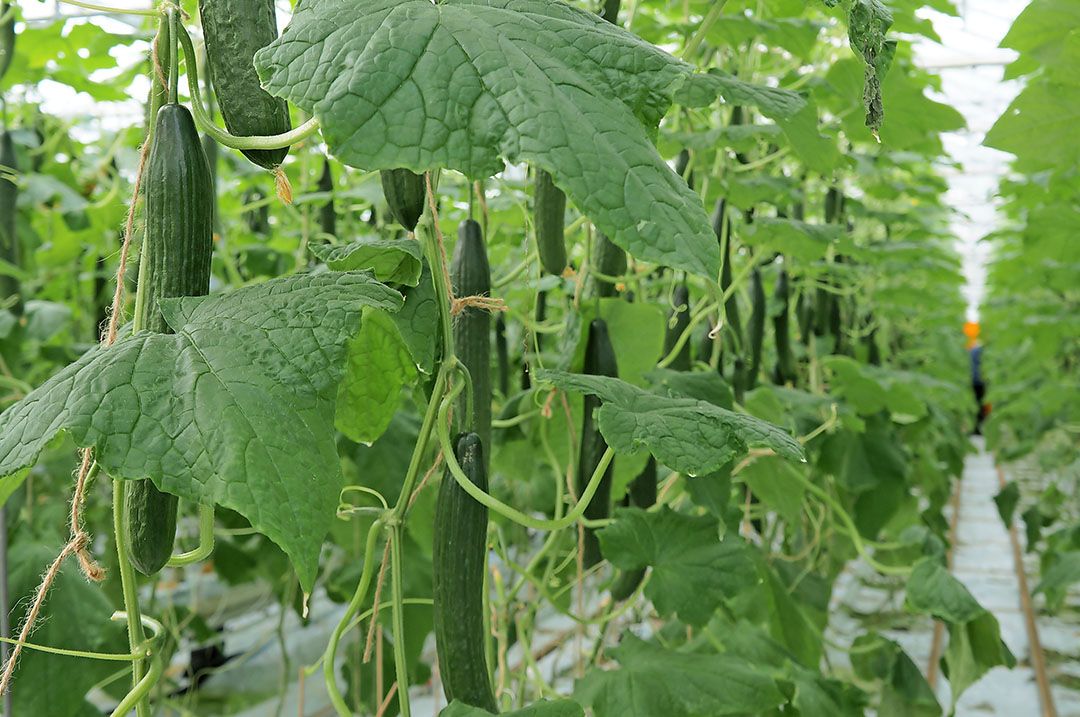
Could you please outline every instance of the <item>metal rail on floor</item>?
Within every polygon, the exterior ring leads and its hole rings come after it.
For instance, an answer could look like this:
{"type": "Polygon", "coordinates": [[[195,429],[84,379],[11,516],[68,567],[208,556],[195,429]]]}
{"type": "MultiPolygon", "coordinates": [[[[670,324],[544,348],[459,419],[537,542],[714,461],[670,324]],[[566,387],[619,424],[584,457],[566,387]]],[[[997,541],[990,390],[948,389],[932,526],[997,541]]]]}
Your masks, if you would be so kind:
{"type": "MultiPolygon", "coordinates": [[[[1024,566],[1022,552],[1015,523],[1012,519],[1008,526],[1020,596],[1021,606],[1024,616],[1029,646],[1030,659],[1038,690],[1042,717],[1058,717],[1046,670],[1045,657],[1039,636],[1024,566]]],[[[1004,472],[1000,465],[995,464],[1000,488],[1004,489],[1007,484],[1004,472]]]]}

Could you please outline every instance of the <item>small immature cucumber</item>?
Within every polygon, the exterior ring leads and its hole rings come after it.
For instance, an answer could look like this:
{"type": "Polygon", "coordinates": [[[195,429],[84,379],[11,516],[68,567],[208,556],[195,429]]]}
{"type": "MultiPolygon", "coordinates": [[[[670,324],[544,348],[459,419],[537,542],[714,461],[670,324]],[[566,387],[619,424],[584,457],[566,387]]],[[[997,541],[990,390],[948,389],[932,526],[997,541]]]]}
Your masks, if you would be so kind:
{"type": "MultiPolygon", "coordinates": [[[[188,110],[177,104],[165,104],[157,115],[153,140],[145,171],[146,238],[144,244],[144,302],[137,320],[143,329],[160,333],[172,333],[160,310],[160,300],[164,298],[207,295],[209,288],[212,252],[213,186],[209,168],[196,127],[188,110]]],[[[177,497],[161,491],[148,479],[125,481],[125,504],[124,525],[134,566],[144,575],[153,575],[165,565],[172,553],[177,517],[177,497]]]]}
{"type": "MultiPolygon", "coordinates": [[[[221,114],[229,131],[237,136],[270,136],[287,132],[292,129],[286,100],[274,97],[262,89],[253,62],[254,53],[274,41],[278,35],[274,0],[199,0],[199,9],[204,34],[209,74],[221,114]]],[[[254,163],[267,169],[273,169],[281,164],[288,152],[288,147],[271,150],[242,150],[243,154],[254,163]]]]}
{"type": "MultiPolygon", "coordinates": [[[[443,476],[437,499],[434,519],[432,565],[434,629],[441,681],[447,701],[455,700],[494,713],[498,711],[486,660],[483,606],[487,551],[488,509],[464,491],[447,468],[443,476]]],[[[482,442],[478,435],[470,432],[456,437],[454,454],[465,475],[482,490],[488,490],[482,442]]]]}
{"type": "MultiPolygon", "coordinates": [[[[490,461],[491,445],[491,410],[492,396],[491,373],[491,316],[486,310],[470,307],[465,309],[455,318],[453,329],[456,355],[470,373],[472,386],[472,415],[466,413],[467,397],[463,394],[458,414],[461,418],[459,426],[478,435],[483,445],[485,457],[490,461]]],[[[454,295],[459,298],[490,295],[491,273],[481,227],[476,221],[467,220],[460,225],[450,269],[451,282],[454,295]]]]}
{"type": "Polygon", "coordinates": [[[414,231],[425,207],[426,195],[426,187],[423,175],[414,173],[407,169],[380,170],[380,178],[384,195],[391,213],[395,220],[410,232],[414,231]]]}
{"type": "MultiPolygon", "coordinates": [[[[603,275],[612,277],[624,275],[627,269],[627,261],[626,252],[612,242],[604,234],[597,234],[592,246],[591,255],[591,261],[597,272],[603,275]]],[[[615,296],[618,292],[616,285],[608,280],[592,276],[591,280],[592,288],[591,294],[600,298],[615,296]]]]}
{"type": "Polygon", "coordinates": [[[495,348],[497,361],[498,379],[499,391],[504,398],[508,397],[509,383],[509,361],[508,348],[506,334],[506,326],[504,318],[501,315],[496,318],[495,327],[495,348]]]}
{"type": "MultiPolygon", "coordinates": [[[[0,23],[0,80],[4,77],[14,56],[16,36],[15,29],[15,16],[10,14],[4,22],[0,23]]],[[[7,16],[11,8],[11,4],[6,0],[0,0],[0,18],[7,16]]]]}
{"type": "MultiPolygon", "coordinates": [[[[657,465],[654,457],[650,456],[643,470],[629,485],[625,504],[646,509],[655,504],[658,496],[657,473],[657,465]]],[[[616,601],[621,601],[631,596],[640,584],[646,573],[646,568],[621,572],[610,588],[611,598],[616,601]]]]}
{"type": "Polygon", "coordinates": [[[318,191],[324,193],[331,193],[326,202],[319,208],[319,221],[320,231],[324,234],[336,237],[336,211],[333,194],[334,188],[334,180],[329,158],[323,158],[323,169],[318,182],[318,191]]]}
{"type": "Polygon", "coordinates": [[[536,172],[534,198],[534,227],[541,266],[549,274],[560,276],[567,267],[567,253],[564,233],[565,227],[566,195],[554,183],[550,174],[538,168],[536,172]]]}
{"type": "MultiPolygon", "coordinates": [[[[17,231],[17,201],[18,189],[16,184],[8,178],[9,174],[17,173],[18,169],[14,146],[10,133],[6,130],[0,133],[0,258],[16,266],[21,266],[21,248],[17,231]]],[[[8,297],[19,292],[19,284],[15,277],[0,274],[0,303],[4,302],[8,297]]]]}
{"type": "Polygon", "coordinates": [[[789,299],[789,279],[786,270],[781,270],[774,293],[774,299],[780,308],[773,318],[777,355],[777,361],[774,377],[775,384],[782,385],[795,379],[794,360],[790,340],[789,299]]]}
{"type": "MultiPolygon", "coordinates": [[[[669,314],[666,326],[663,355],[667,357],[674,348],[680,338],[690,325],[690,305],[688,289],[685,282],[677,285],[672,293],[672,308],[669,314]]],[[[691,367],[691,345],[689,340],[686,340],[668,368],[677,371],[689,371],[691,367]]]]}
{"type": "MultiPolygon", "coordinates": [[[[576,490],[579,495],[595,471],[608,447],[595,422],[594,414],[602,403],[598,397],[588,395],[584,396],[580,451],[576,490]]],[[[583,374],[617,377],[618,373],[615,354],[605,320],[593,319],[589,327],[583,367],[583,374]]],[[[613,460],[608,466],[594,495],[584,513],[587,518],[596,520],[606,518],[610,515],[611,485],[614,466],[613,460]]],[[[584,534],[584,567],[595,565],[601,558],[598,540],[593,529],[586,528],[584,534]]]]}
{"type": "Polygon", "coordinates": [[[747,370],[747,388],[752,389],[756,385],[761,367],[762,352],[767,305],[767,301],[760,271],[756,266],[751,273],[751,293],[752,309],[748,325],[750,357],[750,364],[747,370]]]}

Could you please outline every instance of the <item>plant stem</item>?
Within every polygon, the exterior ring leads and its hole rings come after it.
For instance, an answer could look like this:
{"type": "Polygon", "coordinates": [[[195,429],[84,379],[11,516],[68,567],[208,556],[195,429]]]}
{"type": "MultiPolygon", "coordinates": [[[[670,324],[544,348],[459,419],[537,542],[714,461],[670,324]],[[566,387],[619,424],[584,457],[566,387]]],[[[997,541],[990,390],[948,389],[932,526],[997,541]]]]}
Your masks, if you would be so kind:
{"type": "Polygon", "coordinates": [[[405,659],[403,601],[401,534],[401,524],[390,524],[391,553],[392,625],[394,654],[399,712],[402,717],[411,717],[411,710],[408,692],[409,682],[407,667],[405,659]]]}
{"type": "MultiPolygon", "coordinates": [[[[130,651],[135,654],[145,641],[138,601],[137,587],[130,559],[130,551],[124,526],[124,516],[126,512],[126,493],[122,479],[113,479],[113,524],[126,619],[130,651]]],[[[144,659],[136,658],[132,664],[132,679],[133,689],[138,689],[145,673],[144,659]]],[[[149,703],[144,696],[135,703],[136,717],[150,717],[149,703]]]]}

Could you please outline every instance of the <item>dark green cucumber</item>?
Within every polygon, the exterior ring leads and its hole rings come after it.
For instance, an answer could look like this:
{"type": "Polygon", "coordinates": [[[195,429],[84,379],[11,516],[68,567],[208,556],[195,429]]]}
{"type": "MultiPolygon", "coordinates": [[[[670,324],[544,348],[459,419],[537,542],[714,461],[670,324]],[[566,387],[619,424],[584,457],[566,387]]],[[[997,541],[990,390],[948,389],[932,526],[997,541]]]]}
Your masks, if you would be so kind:
{"type": "Polygon", "coordinates": [[[242,196],[242,200],[245,205],[252,204],[257,204],[257,206],[244,210],[243,217],[246,224],[251,232],[260,236],[265,236],[270,233],[269,212],[269,204],[265,202],[266,196],[257,186],[246,191],[242,196]]]}
{"type": "Polygon", "coordinates": [[[212,200],[212,207],[213,215],[212,226],[214,235],[222,236],[220,211],[219,211],[217,191],[217,175],[219,155],[219,145],[211,136],[204,134],[201,139],[202,147],[207,160],[211,178],[211,184],[213,189],[212,200]]]}
{"type": "MultiPolygon", "coordinates": [[[[526,354],[523,358],[522,372],[521,377],[521,389],[524,390],[531,388],[530,369],[528,357],[528,349],[535,347],[536,353],[541,353],[543,346],[543,338],[544,334],[541,332],[535,332],[532,336],[532,340],[526,350],[526,354]]],[[[546,320],[547,310],[547,290],[537,292],[535,309],[534,310],[534,321],[536,325],[540,325],[546,320]]]]}
{"type": "Polygon", "coordinates": [[[756,266],[751,273],[751,295],[752,309],[748,325],[750,365],[747,370],[747,388],[752,389],[756,385],[761,367],[765,322],[767,311],[767,301],[760,271],[756,266]]]}
{"type": "Polygon", "coordinates": [[[778,309],[773,319],[777,356],[777,361],[774,374],[774,380],[776,384],[781,385],[795,380],[794,361],[790,340],[790,332],[789,301],[790,297],[789,280],[786,270],[781,270],[774,293],[774,299],[778,309]]]}
{"type": "MultiPolygon", "coordinates": [[[[484,447],[484,455],[489,458],[491,453],[491,408],[492,396],[491,373],[491,315],[482,309],[469,307],[463,310],[454,320],[453,332],[457,357],[470,373],[472,386],[472,415],[466,415],[466,395],[462,395],[458,426],[479,435],[484,447]]],[[[466,220],[460,226],[450,268],[451,281],[454,294],[458,298],[489,295],[491,286],[490,267],[480,225],[475,220],[466,220]]]]}
{"type": "MultiPolygon", "coordinates": [[[[592,476],[608,447],[595,422],[594,414],[602,403],[598,397],[587,394],[584,398],[580,449],[576,488],[579,497],[592,476]]],[[[606,323],[603,319],[594,319],[589,326],[583,369],[583,374],[617,377],[617,362],[606,323]]],[[[593,497],[584,513],[587,518],[595,520],[607,518],[610,514],[611,486],[614,464],[613,460],[605,472],[593,497]]],[[[585,528],[583,551],[585,568],[595,565],[601,558],[598,540],[593,529],[585,528]]]]}
{"type": "Polygon", "coordinates": [[[381,170],[380,177],[385,200],[394,219],[409,232],[413,232],[425,208],[426,187],[423,175],[416,174],[407,169],[400,168],[389,170],[381,170]]]}
{"type": "Polygon", "coordinates": [[[826,223],[835,223],[841,220],[845,201],[843,196],[839,190],[835,187],[830,187],[827,192],[824,205],[824,217],[826,223]]]}
{"type": "MultiPolygon", "coordinates": [[[[658,495],[657,472],[657,466],[655,458],[651,454],[642,472],[629,484],[625,504],[646,509],[655,504],[658,495]]],[[[610,588],[610,593],[613,600],[621,601],[631,596],[640,584],[646,573],[646,568],[621,572],[610,588]]]]}
{"type": "MultiPolygon", "coordinates": [[[[199,10],[202,23],[210,79],[219,108],[229,132],[239,136],[269,136],[287,132],[292,129],[286,100],[271,95],[262,88],[253,63],[254,53],[275,40],[278,34],[274,0],[199,0],[199,10]]],[[[273,169],[282,163],[289,150],[285,148],[270,150],[242,150],[243,154],[254,163],[267,169],[273,169]]]]}
{"type": "MultiPolygon", "coordinates": [[[[444,693],[448,701],[458,700],[466,704],[494,713],[498,711],[486,660],[483,606],[487,551],[488,509],[466,493],[448,469],[444,474],[437,498],[434,520],[432,566],[434,628],[440,675],[444,693]]],[[[455,456],[465,475],[481,489],[487,490],[486,461],[481,440],[475,433],[466,433],[455,440],[455,456]]]]}
{"type": "Polygon", "coordinates": [[[814,312],[815,300],[804,291],[800,293],[796,303],[795,309],[798,325],[800,339],[805,346],[809,346],[810,337],[813,333],[814,329],[814,312]]]}
{"type": "MultiPolygon", "coordinates": [[[[720,283],[720,287],[726,294],[733,282],[733,273],[731,259],[731,246],[733,242],[730,222],[727,217],[726,210],[726,201],[722,199],[717,202],[713,220],[713,229],[723,253],[723,260],[720,283]],[[725,230],[727,235],[724,241],[725,230]]],[[[733,291],[725,302],[726,334],[729,338],[730,345],[734,348],[741,348],[743,341],[742,327],[737,295],[733,291]]]]}
{"type": "MultiPolygon", "coordinates": [[[[591,255],[592,263],[598,273],[607,276],[615,277],[625,275],[627,267],[627,261],[626,252],[612,242],[603,234],[597,234],[592,246],[591,255]]],[[[593,276],[591,280],[593,295],[601,298],[615,296],[618,292],[616,285],[610,281],[593,276]]]]}
{"type": "Polygon", "coordinates": [[[500,393],[504,398],[508,396],[509,380],[509,362],[508,347],[506,335],[506,325],[503,316],[499,315],[496,319],[495,324],[495,347],[497,363],[498,379],[498,384],[500,393]]]}
{"type": "Polygon", "coordinates": [[[329,158],[323,158],[323,169],[318,182],[318,192],[331,194],[319,210],[319,221],[320,231],[324,234],[336,237],[337,233],[336,222],[337,218],[333,193],[335,185],[329,158]]]}
{"type": "Polygon", "coordinates": [[[691,156],[689,150],[685,148],[680,151],[676,161],[675,172],[686,181],[689,188],[695,189],[695,178],[692,170],[688,172],[691,156]]]}
{"type": "MultiPolygon", "coordinates": [[[[17,232],[17,211],[16,207],[18,191],[16,184],[8,178],[9,174],[16,174],[18,170],[14,146],[10,133],[5,130],[0,135],[0,259],[17,266],[21,266],[21,248],[17,232]]],[[[0,274],[0,305],[4,304],[7,299],[19,292],[18,280],[13,277],[0,274]]]]}
{"type": "Polygon", "coordinates": [[[865,335],[864,340],[867,350],[867,362],[871,365],[876,366],[880,366],[882,362],[879,344],[877,340],[877,328],[873,328],[865,335]]]}
{"type": "MultiPolygon", "coordinates": [[[[13,14],[0,24],[0,80],[4,77],[14,56],[16,39],[15,26],[15,18],[13,14]]],[[[6,0],[0,0],[0,17],[7,16],[11,8],[11,4],[6,0]]]]}
{"type": "MultiPolygon", "coordinates": [[[[160,310],[160,301],[165,298],[206,295],[209,291],[212,251],[212,178],[197,130],[188,110],[177,104],[165,104],[157,115],[153,140],[145,171],[145,200],[146,238],[143,247],[145,267],[142,277],[144,302],[136,320],[143,329],[160,333],[172,333],[160,310]]],[[[172,552],[177,518],[177,497],[160,491],[148,478],[125,482],[126,508],[124,523],[133,565],[143,574],[152,575],[164,567],[172,552]]]]}
{"type": "Polygon", "coordinates": [[[567,267],[567,254],[564,231],[565,227],[566,195],[554,183],[550,174],[543,170],[537,168],[534,188],[534,224],[536,239],[541,266],[549,274],[560,276],[567,267]]]}
{"type": "Polygon", "coordinates": [[[621,0],[604,0],[604,5],[600,14],[603,19],[613,24],[618,24],[618,16],[621,5],[621,0]]]}
{"type": "MultiPolygon", "coordinates": [[[[673,350],[679,339],[688,329],[690,325],[690,305],[688,288],[684,282],[676,286],[672,294],[672,308],[669,314],[666,326],[663,355],[666,357],[673,350]]],[[[689,371],[691,367],[691,350],[690,341],[687,340],[669,365],[670,369],[678,371],[689,371]]]]}

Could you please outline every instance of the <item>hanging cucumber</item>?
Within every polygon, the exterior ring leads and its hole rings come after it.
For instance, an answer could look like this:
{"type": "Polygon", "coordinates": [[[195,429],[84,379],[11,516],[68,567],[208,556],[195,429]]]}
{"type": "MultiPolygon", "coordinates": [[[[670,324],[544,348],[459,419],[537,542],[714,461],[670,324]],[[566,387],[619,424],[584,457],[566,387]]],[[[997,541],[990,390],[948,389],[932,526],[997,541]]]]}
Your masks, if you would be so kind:
{"type": "Polygon", "coordinates": [[[567,267],[567,253],[564,233],[565,227],[566,195],[554,183],[550,173],[537,168],[534,186],[534,225],[539,256],[542,268],[549,274],[560,276],[567,267]]]}
{"type": "MultiPolygon", "coordinates": [[[[595,471],[608,447],[595,422],[594,413],[602,404],[598,397],[587,394],[584,398],[579,463],[576,488],[579,495],[595,471]]],[[[594,319],[589,326],[583,369],[583,374],[618,377],[617,363],[606,323],[603,319],[594,319]]],[[[592,500],[585,510],[585,517],[596,520],[606,518],[610,515],[611,488],[614,460],[607,468],[592,500]]],[[[598,562],[601,558],[598,540],[593,529],[586,528],[583,550],[585,568],[590,567],[598,562]]]]}
{"type": "MultiPolygon", "coordinates": [[[[17,211],[16,207],[18,191],[17,185],[8,177],[18,172],[16,153],[10,133],[5,130],[0,135],[0,259],[16,266],[21,266],[21,248],[17,232],[17,211]]],[[[19,293],[19,286],[17,278],[6,275],[0,275],[0,305],[3,305],[8,298],[19,293]]]]}
{"type": "Polygon", "coordinates": [[[781,269],[774,293],[774,299],[778,308],[773,320],[777,354],[777,361],[774,374],[774,380],[776,384],[781,385],[795,380],[794,361],[790,342],[789,295],[789,279],[786,270],[781,269]]]}
{"type": "Polygon", "coordinates": [[[501,315],[496,318],[495,327],[495,348],[497,361],[498,381],[499,391],[504,398],[508,397],[509,379],[509,363],[508,346],[506,336],[506,326],[504,318],[501,315]]]}
{"type": "MultiPolygon", "coordinates": [[[[440,676],[447,701],[455,700],[494,713],[498,711],[485,656],[484,589],[486,566],[488,509],[467,494],[448,469],[444,474],[436,502],[433,535],[432,567],[434,628],[440,676]]],[[[466,476],[482,490],[487,490],[486,461],[480,436],[470,432],[459,436],[455,442],[455,456],[466,476]]]]}
{"type": "Polygon", "coordinates": [[[269,212],[269,204],[265,202],[266,196],[257,186],[245,191],[241,198],[244,205],[257,205],[243,211],[243,218],[249,230],[256,235],[265,236],[270,233],[269,212]]]}
{"type": "Polygon", "coordinates": [[[336,211],[333,194],[334,188],[334,180],[329,158],[323,157],[323,170],[318,181],[318,192],[330,194],[325,204],[319,208],[319,224],[321,233],[336,237],[336,211]]]}
{"type": "Polygon", "coordinates": [[[413,232],[424,210],[426,198],[426,188],[423,175],[416,174],[407,169],[380,170],[380,179],[385,199],[393,218],[409,232],[413,232]]]}
{"type": "MultiPolygon", "coordinates": [[[[643,470],[629,485],[625,504],[645,509],[655,504],[658,496],[657,473],[657,466],[655,458],[651,454],[643,470]]],[[[640,584],[646,573],[646,568],[621,572],[610,587],[610,593],[613,600],[621,601],[631,596],[640,584]]]]}
{"type": "MultiPolygon", "coordinates": [[[[467,397],[463,395],[459,415],[462,419],[459,425],[479,436],[484,448],[484,454],[489,461],[491,442],[491,315],[480,308],[467,307],[454,320],[455,353],[471,375],[472,391],[471,397],[472,415],[466,415],[467,397]]],[[[489,263],[480,225],[470,218],[460,225],[450,269],[452,287],[455,297],[484,296],[490,295],[491,281],[489,263]]]]}
{"type": "MultiPolygon", "coordinates": [[[[209,288],[212,252],[212,178],[195,124],[188,110],[177,104],[165,104],[157,115],[153,140],[145,171],[145,202],[146,238],[144,243],[143,302],[136,320],[143,329],[160,333],[172,333],[160,310],[160,300],[164,298],[207,295],[209,288]]],[[[160,491],[149,479],[125,481],[126,509],[124,523],[133,565],[144,575],[153,575],[163,567],[172,553],[177,517],[177,497],[160,491]]]]}
{"type": "MultiPolygon", "coordinates": [[[[219,108],[229,132],[239,136],[269,136],[287,132],[292,129],[286,100],[274,97],[262,89],[253,61],[254,52],[272,43],[278,35],[274,0],[199,0],[199,11],[202,23],[210,79],[219,108]]],[[[289,151],[286,147],[272,150],[242,150],[243,154],[254,163],[272,171],[281,164],[289,151]]]]}
{"type": "MultiPolygon", "coordinates": [[[[713,220],[713,229],[718,241],[721,245],[723,260],[720,283],[720,287],[723,292],[727,293],[733,282],[733,274],[731,260],[731,250],[732,240],[731,225],[726,213],[726,201],[722,199],[717,202],[713,220]]],[[[733,291],[725,302],[725,323],[730,344],[735,353],[740,353],[743,342],[742,328],[737,296],[733,291]]]]}
{"type": "Polygon", "coordinates": [[[16,39],[15,26],[15,18],[12,6],[7,0],[0,0],[0,18],[6,18],[0,25],[0,80],[4,77],[14,56],[16,39]]]}
{"type": "MultiPolygon", "coordinates": [[[[605,276],[615,277],[625,275],[627,267],[627,261],[626,252],[612,242],[603,234],[597,234],[592,246],[592,263],[596,272],[605,276]]],[[[591,293],[595,296],[601,298],[614,296],[619,292],[614,282],[593,275],[591,279],[592,289],[591,293]]]]}
{"type": "Polygon", "coordinates": [[[220,212],[219,211],[217,191],[217,174],[219,155],[219,144],[209,135],[203,134],[201,138],[201,142],[204,154],[206,157],[211,178],[212,194],[212,209],[213,213],[212,226],[214,235],[222,236],[220,212]]]}
{"type": "Polygon", "coordinates": [[[756,266],[751,273],[751,293],[752,309],[748,325],[750,364],[747,369],[747,390],[752,389],[756,386],[761,366],[762,352],[767,305],[767,301],[760,271],[756,266]]]}
{"type": "MultiPolygon", "coordinates": [[[[672,294],[672,308],[666,326],[663,355],[667,357],[674,348],[680,337],[690,328],[690,310],[689,291],[684,281],[676,286],[672,294]]],[[[676,371],[689,371],[691,367],[691,360],[690,341],[686,340],[670,365],[669,368],[676,371]]]]}

